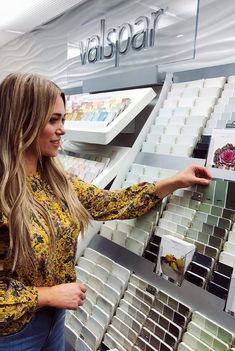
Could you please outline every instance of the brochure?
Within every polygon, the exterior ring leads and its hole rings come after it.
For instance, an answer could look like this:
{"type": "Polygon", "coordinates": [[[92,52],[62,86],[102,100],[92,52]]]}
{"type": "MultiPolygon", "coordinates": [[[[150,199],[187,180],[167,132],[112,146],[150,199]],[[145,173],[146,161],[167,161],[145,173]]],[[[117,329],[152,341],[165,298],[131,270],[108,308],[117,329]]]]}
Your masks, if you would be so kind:
{"type": "Polygon", "coordinates": [[[167,279],[171,279],[179,285],[182,283],[184,276],[189,264],[192,260],[195,249],[195,245],[187,242],[177,237],[175,237],[170,235],[166,235],[162,237],[158,258],[157,269],[157,273],[161,274],[167,279]]]}
{"type": "Polygon", "coordinates": [[[235,129],[214,129],[212,133],[209,149],[207,161],[207,166],[228,170],[235,170],[235,129]]]}

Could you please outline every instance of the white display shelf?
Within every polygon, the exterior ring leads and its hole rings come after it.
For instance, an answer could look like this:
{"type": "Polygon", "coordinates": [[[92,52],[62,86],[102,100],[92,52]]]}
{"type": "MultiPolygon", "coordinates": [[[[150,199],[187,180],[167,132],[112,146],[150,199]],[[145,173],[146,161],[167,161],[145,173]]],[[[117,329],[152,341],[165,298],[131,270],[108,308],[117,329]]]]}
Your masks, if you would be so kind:
{"type": "Polygon", "coordinates": [[[91,154],[96,153],[106,157],[110,158],[108,165],[104,169],[92,182],[92,183],[101,188],[106,187],[117,175],[120,170],[127,161],[132,151],[132,149],[128,147],[122,147],[110,145],[109,146],[101,145],[90,144],[72,143],[66,139],[63,144],[64,151],[71,151],[75,153],[80,151],[81,152],[86,152],[91,154]]]}
{"type": "Polygon", "coordinates": [[[125,147],[109,146],[110,150],[112,150],[112,156],[110,161],[108,165],[103,171],[103,172],[98,175],[92,183],[101,188],[103,188],[111,182],[116,176],[122,167],[131,151],[131,148],[125,147]]]}
{"type": "Polygon", "coordinates": [[[149,104],[156,95],[152,88],[142,88],[138,89],[95,94],[95,99],[99,98],[101,99],[105,97],[120,98],[130,98],[131,102],[127,108],[106,127],[98,127],[94,124],[92,122],[88,122],[87,125],[82,124],[78,121],[65,121],[66,139],[74,141],[89,143],[103,144],[103,145],[107,144],[125,128],[143,109],[143,108],[149,104]]]}

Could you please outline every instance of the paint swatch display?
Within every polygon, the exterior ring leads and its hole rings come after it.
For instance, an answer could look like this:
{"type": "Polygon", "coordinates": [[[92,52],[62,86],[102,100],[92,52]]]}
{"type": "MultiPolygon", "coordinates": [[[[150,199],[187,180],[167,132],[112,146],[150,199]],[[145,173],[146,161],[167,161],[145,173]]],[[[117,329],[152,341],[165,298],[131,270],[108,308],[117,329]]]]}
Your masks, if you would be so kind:
{"type": "Polygon", "coordinates": [[[116,348],[119,350],[135,351],[142,350],[147,350],[156,351],[154,350],[171,351],[176,350],[178,343],[182,336],[191,316],[191,311],[190,307],[170,296],[165,292],[156,288],[143,279],[132,273],[126,290],[113,317],[104,337],[101,350],[108,348],[116,348]]]}
{"type": "Polygon", "coordinates": [[[110,160],[109,158],[100,156],[101,155],[85,155],[83,156],[88,158],[86,158],[76,157],[71,155],[71,153],[69,154],[60,154],[59,153],[58,158],[63,165],[64,168],[69,174],[74,175],[85,181],[90,182],[92,182],[105,168],[108,164],[110,160]]]}
{"type": "Polygon", "coordinates": [[[79,307],[76,311],[67,311],[65,324],[70,330],[76,340],[77,347],[82,349],[82,345],[85,341],[88,350],[94,351],[98,349],[106,329],[117,307],[121,297],[125,291],[130,274],[129,270],[119,265],[109,258],[90,248],[86,248],[83,257],[80,257],[78,263],[75,267],[77,278],[77,282],[85,284],[87,290],[86,295],[86,299],[83,305],[79,307]]]}
{"type": "Polygon", "coordinates": [[[119,98],[105,97],[95,98],[94,96],[90,97],[89,95],[71,95],[66,97],[66,103],[67,107],[66,110],[67,114],[66,116],[66,120],[71,120],[81,122],[82,126],[83,125],[96,122],[96,125],[106,126],[112,122],[116,118],[128,107],[131,102],[131,98],[119,98]]]}
{"type": "MultiPolygon", "coordinates": [[[[212,293],[222,299],[227,299],[231,283],[232,268],[235,261],[235,229],[234,225],[235,215],[234,190],[235,182],[219,180],[213,180],[207,187],[197,186],[190,189],[184,189],[178,190],[169,197],[167,205],[160,218],[154,233],[151,237],[144,253],[144,257],[158,265],[156,271],[162,273],[159,268],[163,256],[167,256],[165,265],[172,265],[176,268],[177,258],[175,254],[167,253],[163,255],[160,250],[161,247],[168,236],[195,245],[196,250],[190,262],[184,275],[184,279],[212,293]]],[[[177,273],[173,272],[174,275],[176,279],[177,273]]],[[[177,281],[173,276],[171,280],[177,281]]]]}
{"type": "Polygon", "coordinates": [[[183,336],[182,340],[177,349],[181,351],[186,350],[207,350],[224,351],[229,350],[232,348],[234,341],[234,334],[230,332],[223,327],[214,322],[196,310],[192,315],[192,319],[188,325],[186,331],[183,336]]]}

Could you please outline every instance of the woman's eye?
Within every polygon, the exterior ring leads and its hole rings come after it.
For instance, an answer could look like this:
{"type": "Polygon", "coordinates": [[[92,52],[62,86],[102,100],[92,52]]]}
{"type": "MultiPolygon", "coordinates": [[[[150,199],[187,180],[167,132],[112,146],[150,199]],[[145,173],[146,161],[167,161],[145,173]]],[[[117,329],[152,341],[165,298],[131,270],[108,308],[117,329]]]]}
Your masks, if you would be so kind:
{"type": "Polygon", "coordinates": [[[50,118],[50,121],[49,119],[50,124],[55,124],[56,123],[58,119],[56,118],[50,118]]]}

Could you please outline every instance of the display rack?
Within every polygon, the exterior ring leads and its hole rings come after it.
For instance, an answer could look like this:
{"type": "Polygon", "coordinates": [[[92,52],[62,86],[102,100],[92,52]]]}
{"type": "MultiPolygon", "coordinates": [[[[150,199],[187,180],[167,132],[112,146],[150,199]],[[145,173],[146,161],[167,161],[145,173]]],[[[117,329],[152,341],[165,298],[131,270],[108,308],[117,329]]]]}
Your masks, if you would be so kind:
{"type": "MultiPolygon", "coordinates": [[[[131,148],[127,147],[122,147],[111,145],[107,146],[92,144],[93,145],[87,144],[82,145],[82,150],[85,149],[88,154],[98,150],[98,154],[102,155],[106,155],[110,158],[109,162],[102,172],[92,181],[93,184],[101,188],[106,187],[116,176],[124,162],[126,162],[131,151],[131,148]]],[[[70,151],[75,152],[80,151],[81,145],[77,145],[72,143],[65,142],[63,147],[65,151],[70,151]]]]}
{"type": "Polygon", "coordinates": [[[153,272],[154,268],[154,264],[142,257],[137,255],[122,247],[104,238],[99,235],[95,235],[91,241],[89,247],[101,253],[127,268],[137,275],[145,280],[150,284],[158,288],[163,290],[173,296],[179,301],[189,306],[194,310],[201,312],[218,324],[222,325],[230,332],[234,333],[235,327],[235,319],[223,312],[224,306],[224,300],[223,300],[208,292],[196,286],[185,280],[180,287],[166,280],[153,272]]]}
{"type": "MultiPolygon", "coordinates": [[[[177,300],[191,307],[192,311],[199,311],[214,322],[222,326],[229,331],[234,334],[235,326],[235,319],[223,311],[225,306],[225,301],[185,280],[181,286],[177,286],[154,273],[155,264],[146,259],[131,252],[125,248],[105,238],[98,234],[95,234],[87,246],[110,258],[119,264],[127,268],[133,273],[142,278],[150,284],[166,292],[177,300]]],[[[112,186],[112,190],[120,187],[130,166],[133,162],[147,166],[160,166],[164,168],[179,170],[190,164],[195,163],[201,165],[205,165],[205,159],[199,159],[169,155],[164,155],[140,152],[141,146],[145,139],[149,129],[161,106],[165,97],[170,89],[170,81],[172,77],[169,73],[167,77],[156,105],[141,131],[132,148],[132,152],[127,154],[125,161],[119,169],[117,176],[112,186]]],[[[235,180],[235,172],[229,171],[225,171],[212,168],[210,169],[213,178],[222,179],[235,180]]],[[[216,68],[216,73],[210,72],[209,76],[212,77],[221,75],[220,71],[216,68]]],[[[197,80],[198,76],[193,71],[193,78],[197,80]]],[[[201,72],[203,77],[206,77],[206,72],[201,72]]],[[[187,74],[187,80],[191,79],[187,74]]]]}
{"type": "Polygon", "coordinates": [[[103,171],[93,182],[96,186],[103,188],[104,187],[115,178],[118,172],[122,166],[126,161],[131,151],[131,148],[124,147],[110,146],[109,149],[112,150],[112,157],[108,165],[103,171]]]}
{"type": "Polygon", "coordinates": [[[66,135],[66,139],[73,141],[77,141],[86,143],[107,144],[125,128],[143,109],[156,95],[152,88],[143,88],[141,89],[137,89],[96,94],[94,98],[108,98],[106,97],[120,98],[122,97],[129,98],[131,101],[128,107],[115,119],[106,127],[97,127],[97,122],[95,127],[91,122],[86,124],[82,123],[82,124],[77,121],[65,121],[66,135]]]}

